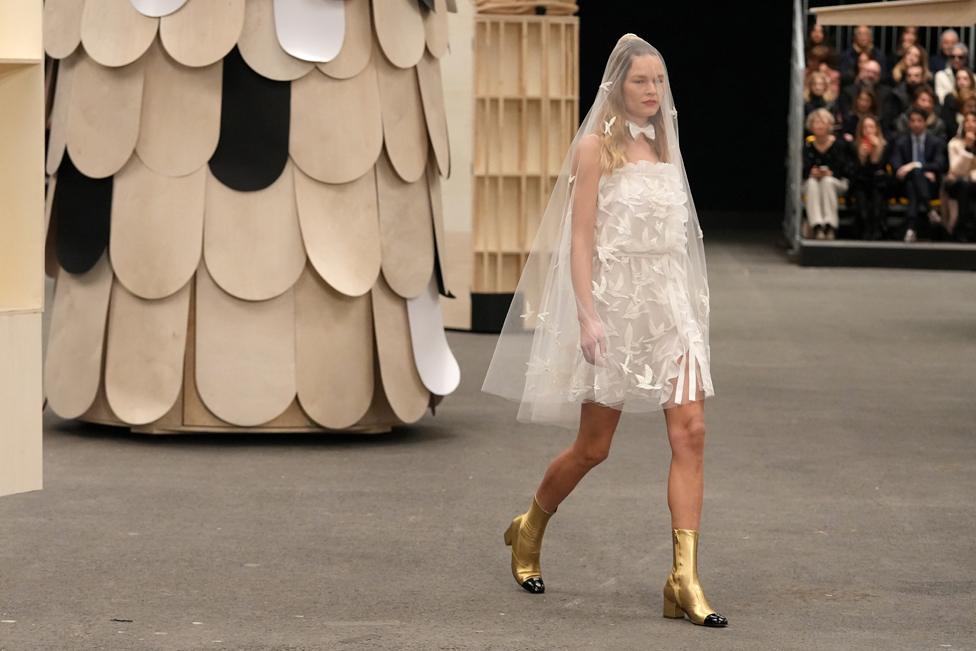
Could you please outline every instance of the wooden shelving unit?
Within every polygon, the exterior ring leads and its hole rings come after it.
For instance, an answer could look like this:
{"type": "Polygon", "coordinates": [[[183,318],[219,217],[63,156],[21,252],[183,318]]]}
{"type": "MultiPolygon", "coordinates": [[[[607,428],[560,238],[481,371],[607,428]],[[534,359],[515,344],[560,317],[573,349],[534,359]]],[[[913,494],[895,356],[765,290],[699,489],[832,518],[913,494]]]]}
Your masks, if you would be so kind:
{"type": "Polygon", "coordinates": [[[43,305],[44,166],[44,78],[41,28],[42,0],[3,0],[0,4],[0,495],[40,489],[42,478],[41,441],[41,316],[43,305]]]}
{"type": "Polygon", "coordinates": [[[578,17],[480,14],[475,16],[475,98],[473,242],[474,256],[472,290],[478,293],[513,293],[561,164],[578,126],[578,17]]]}

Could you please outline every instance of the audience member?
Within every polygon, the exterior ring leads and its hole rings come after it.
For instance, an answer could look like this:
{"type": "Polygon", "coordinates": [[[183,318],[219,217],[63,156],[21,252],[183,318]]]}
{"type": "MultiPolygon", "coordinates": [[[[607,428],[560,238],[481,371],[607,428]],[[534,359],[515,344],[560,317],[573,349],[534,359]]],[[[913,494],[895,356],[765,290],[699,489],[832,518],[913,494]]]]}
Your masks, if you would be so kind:
{"type": "Polygon", "coordinates": [[[955,71],[955,88],[953,92],[947,94],[942,104],[941,116],[946,126],[948,136],[955,136],[962,123],[962,105],[967,98],[976,92],[976,79],[970,70],[963,68],[955,71]]]}
{"type": "Polygon", "coordinates": [[[947,229],[956,241],[965,242],[976,240],[976,154],[976,112],[970,112],[965,114],[960,134],[951,139],[948,145],[949,168],[945,181],[946,192],[957,204],[957,213],[949,217],[947,229]]]}
{"type": "Polygon", "coordinates": [[[877,118],[871,115],[865,115],[858,122],[850,153],[851,169],[851,188],[859,219],[859,229],[862,239],[879,240],[885,238],[885,198],[888,185],[888,176],[886,170],[888,154],[888,145],[881,131],[877,118]]]}
{"type": "Polygon", "coordinates": [[[882,113],[881,117],[883,130],[890,139],[896,134],[896,120],[912,106],[917,89],[924,84],[924,70],[918,65],[907,67],[903,80],[888,93],[885,101],[881,106],[882,113]]]}
{"type": "Polygon", "coordinates": [[[846,142],[833,135],[834,118],[828,110],[820,108],[813,111],[807,116],[806,125],[814,137],[805,142],[803,153],[803,170],[806,215],[816,239],[834,239],[839,222],[838,213],[838,195],[847,191],[849,173],[846,142]]]}
{"type": "Polygon", "coordinates": [[[948,65],[943,69],[939,71],[935,74],[935,91],[940,103],[944,101],[944,97],[955,89],[955,72],[960,69],[968,67],[968,49],[963,43],[957,43],[952,49],[948,65]]]}
{"type": "Polygon", "coordinates": [[[810,76],[814,72],[820,72],[827,76],[832,95],[836,98],[840,92],[840,74],[837,68],[836,54],[828,46],[821,44],[810,49],[807,56],[807,66],[805,72],[805,78],[810,76]]]}
{"type": "Polygon", "coordinates": [[[817,69],[808,75],[806,81],[804,91],[804,114],[805,116],[814,110],[820,108],[824,108],[833,114],[837,114],[835,96],[831,88],[827,75],[817,69]]]}
{"type": "Polygon", "coordinates": [[[851,83],[854,79],[858,69],[858,56],[862,51],[879,63],[882,70],[887,70],[886,59],[883,53],[874,45],[872,28],[866,25],[860,25],[855,28],[852,46],[842,54],[840,65],[840,71],[844,85],[851,83]]]}
{"type": "Polygon", "coordinates": [[[852,142],[862,119],[867,116],[872,116],[876,122],[878,111],[877,102],[874,93],[869,88],[865,88],[859,91],[856,100],[855,99],[853,110],[844,115],[841,128],[841,132],[845,140],[852,142]]]}
{"type": "Polygon", "coordinates": [[[891,77],[895,84],[900,83],[904,75],[906,69],[911,66],[920,65],[923,70],[923,77],[924,81],[930,81],[932,77],[932,73],[928,70],[928,60],[927,53],[920,47],[916,45],[911,45],[906,48],[904,53],[900,60],[894,65],[891,71],[891,77]]]}
{"type": "MultiPolygon", "coordinates": [[[[935,100],[935,94],[929,86],[922,86],[916,90],[912,109],[919,109],[926,114],[926,129],[931,135],[944,141],[947,135],[945,124],[938,115],[938,107],[935,100]]],[[[896,131],[900,134],[907,133],[909,129],[909,115],[907,111],[901,115],[896,122],[896,131]]]]}
{"type": "Polygon", "coordinates": [[[881,83],[881,71],[880,64],[876,61],[869,59],[859,67],[858,75],[854,82],[845,87],[843,92],[838,99],[838,107],[843,114],[851,112],[858,94],[863,90],[869,90],[873,93],[879,110],[884,107],[891,91],[889,87],[881,83]]]}
{"type": "MultiPolygon", "coordinates": [[[[903,182],[905,193],[909,201],[907,227],[904,237],[904,242],[915,242],[928,226],[924,217],[928,211],[931,198],[937,195],[940,177],[947,169],[946,148],[945,141],[929,134],[926,129],[927,114],[921,109],[913,108],[909,110],[909,132],[898,136],[894,144],[890,159],[897,179],[903,182]]],[[[928,220],[937,224],[940,220],[938,214],[933,211],[928,220]]]]}
{"type": "Polygon", "coordinates": [[[941,32],[939,50],[930,58],[930,69],[933,74],[945,69],[949,64],[949,59],[951,56],[953,47],[960,41],[959,36],[955,29],[947,29],[941,32]]]}

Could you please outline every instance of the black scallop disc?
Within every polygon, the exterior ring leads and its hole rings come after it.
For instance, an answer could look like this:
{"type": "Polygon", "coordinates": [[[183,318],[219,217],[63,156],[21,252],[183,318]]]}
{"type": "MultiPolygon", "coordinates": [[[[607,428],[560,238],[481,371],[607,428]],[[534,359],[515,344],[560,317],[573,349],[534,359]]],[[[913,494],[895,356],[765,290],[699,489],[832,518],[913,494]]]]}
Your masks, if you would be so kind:
{"type": "Polygon", "coordinates": [[[57,173],[57,181],[51,207],[52,211],[51,224],[55,225],[56,253],[58,261],[63,269],[69,273],[80,274],[89,271],[101,257],[109,243],[113,182],[113,177],[92,179],[79,172],[66,151],[57,173]]]}
{"type": "Polygon", "coordinates": [[[256,191],[270,186],[282,173],[288,158],[291,83],[270,80],[253,71],[244,61],[236,47],[223,59],[223,82],[220,133],[218,145],[209,163],[212,174],[227,186],[238,191],[256,191]]]}
{"type": "Polygon", "coordinates": [[[434,4],[434,0],[421,0],[422,4],[427,8],[425,9],[432,11],[436,11],[434,4]]]}

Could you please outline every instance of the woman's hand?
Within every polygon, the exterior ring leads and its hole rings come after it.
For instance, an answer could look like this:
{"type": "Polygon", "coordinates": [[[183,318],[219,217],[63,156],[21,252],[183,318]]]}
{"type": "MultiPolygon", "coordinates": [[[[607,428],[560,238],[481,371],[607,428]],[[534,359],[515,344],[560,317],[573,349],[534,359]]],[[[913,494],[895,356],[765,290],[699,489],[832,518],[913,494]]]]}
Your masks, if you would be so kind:
{"type": "Polygon", "coordinates": [[[598,357],[602,357],[606,355],[606,340],[602,323],[596,319],[585,319],[580,321],[580,344],[584,357],[588,363],[595,365],[598,357]]]}

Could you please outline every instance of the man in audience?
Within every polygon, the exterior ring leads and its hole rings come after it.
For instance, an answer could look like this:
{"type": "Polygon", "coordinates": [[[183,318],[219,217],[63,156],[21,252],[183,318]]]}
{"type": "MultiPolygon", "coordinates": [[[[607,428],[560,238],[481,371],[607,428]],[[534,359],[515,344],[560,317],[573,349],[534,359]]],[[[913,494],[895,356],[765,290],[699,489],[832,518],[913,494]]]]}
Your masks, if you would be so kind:
{"type": "Polygon", "coordinates": [[[878,107],[885,107],[891,88],[881,83],[881,67],[879,63],[871,58],[860,65],[857,77],[853,83],[845,87],[838,101],[839,107],[844,115],[849,115],[852,111],[859,93],[863,90],[869,90],[873,92],[878,107]]]}
{"type": "MultiPolygon", "coordinates": [[[[914,101],[912,105],[912,109],[919,109],[927,116],[925,128],[929,135],[946,141],[947,136],[945,123],[937,114],[937,106],[934,93],[930,87],[922,86],[916,89],[914,101]]],[[[900,115],[896,122],[896,130],[900,135],[909,132],[910,114],[907,112],[900,115]]]]}
{"type": "Polygon", "coordinates": [[[937,195],[940,177],[947,169],[946,145],[944,140],[929,135],[926,130],[926,121],[928,117],[922,109],[912,108],[909,112],[909,131],[896,139],[890,158],[897,180],[904,182],[904,190],[909,202],[906,232],[904,238],[904,242],[916,242],[921,229],[928,227],[927,222],[938,223],[941,219],[933,210],[926,221],[925,216],[929,211],[930,199],[937,195]]]}
{"type": "Polygon", "coordinates": [[[941,104],[947,95],[955,91],[955,79],[956,71],[960,69],[967,68],[968,58],[968,49],[963,43],[958,43],[952,47],[947,66],[935,73],[935,91],[941,104]]]}
{"type": "Polygon", "coordinates": [[[919,64],[907,67],[903,80],[888,93],[887,100],[881,107],[882,128],[889,139],[896,135],[896,122],[899,116],[906,112],[912,105],[916,91],[924,82],[924,70],[919,64]]]}
{"type": "Polygon", "coordinates": [[[940,36],[940,44],[939,51],[934,54],[930,59],[930,70],[934,75],[948,66],[953,47],[959,42],[959,34],[953,29],[945,29],[940,36]]]}
{"type": "Polygon", "coordinates": [[[876,60],[880,65],[882,70],[887,70],[886,59],[883,53],[874,45],[872,28],[866,25],[860,25],[854,29],[854,38],[850,49],[844,52],[841,62],[841,80],[844,85],[853,82],[858,69],[858,57],[861,52],[867,53],[870,58],[876,60]]]}

